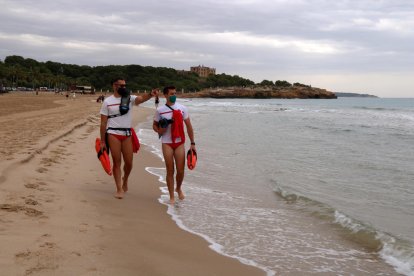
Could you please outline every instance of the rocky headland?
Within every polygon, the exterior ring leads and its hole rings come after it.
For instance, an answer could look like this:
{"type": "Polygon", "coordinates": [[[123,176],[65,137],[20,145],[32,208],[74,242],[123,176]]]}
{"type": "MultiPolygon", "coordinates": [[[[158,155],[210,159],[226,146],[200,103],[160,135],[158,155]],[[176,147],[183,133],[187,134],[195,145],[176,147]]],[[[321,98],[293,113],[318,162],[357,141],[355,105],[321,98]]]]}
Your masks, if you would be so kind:
{"type": "Polygon", "coordinates": [[[374,98],[378,98],[378,96],[367,94],[354,93],[346,92],[335,92],[335,95],[338,97],[363,97],[374,98]]]}
{"type": "Polygon", "coordinates": [[[279,98],[292,99],[296,98],[303,99],[335,99],[338,97],[332,92],[328,91],[325,89],[316,88],[305,86],[292,86],[288,87],[273,87],[239,88],[208,89],[193,93],[186,93],[180,96],[188,98],[256,98],[260,99],[273,98],[279,98]]]}

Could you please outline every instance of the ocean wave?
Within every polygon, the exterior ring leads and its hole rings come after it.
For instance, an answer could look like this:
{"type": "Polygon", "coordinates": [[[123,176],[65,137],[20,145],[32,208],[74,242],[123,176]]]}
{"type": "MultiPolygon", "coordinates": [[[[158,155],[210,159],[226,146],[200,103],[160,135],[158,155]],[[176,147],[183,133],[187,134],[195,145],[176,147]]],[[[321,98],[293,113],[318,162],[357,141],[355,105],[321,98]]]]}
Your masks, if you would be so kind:
{"type": "Polygon", "coordinates": [[[202,112],[204,110],[212,111],[212,110],[225,112],[240,113],[253,113],[251,114],[260,113],[266,113],[284,111],[286,111],[289,109],[283,106],[282,108],[283,104],[277,103],[270,103],[268,102],[264,103],[260,103],[240,101],[199,101],[197,102],[192,102],[187,104],[189,108],[196,109],[198,112],[202,112]]]}
{"type": "Polygon", "coordinates": [[[414,246],[409,242],[405,240],[399,239],[387,233],[382,232],[362,222],[352,218],[346,215],[326,204],[312,199],[298,193],[287,191],[276,185],[274,189],[275,194],[290,204],[298,204],[301,210],[304,210],[317,217],[332,222],[334,226],[340,226],[344,232],[344,236],[348,239],[359,244],[368,250],[376,253],[384,260],[394,268],[397,272],[405,275],[414,276],[414,246]]]}
{"type": "Polygon", "coordinates": [[[360,106],[355,106],[352,108],[357,109],[366,110],[383,111],[399,111],[402,109],[393,108],[377,107],[360,106]]]}

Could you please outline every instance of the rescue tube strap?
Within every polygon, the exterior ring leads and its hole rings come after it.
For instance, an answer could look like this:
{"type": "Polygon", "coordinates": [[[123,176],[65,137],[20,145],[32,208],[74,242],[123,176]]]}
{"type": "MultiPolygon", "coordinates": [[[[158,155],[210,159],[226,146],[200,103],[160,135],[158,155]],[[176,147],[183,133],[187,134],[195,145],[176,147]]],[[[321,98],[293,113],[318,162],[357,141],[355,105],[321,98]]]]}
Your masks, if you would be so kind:
{"type": "Polygon", "coordinates": [[[123,115],[119,113],[120,114],[108,115],[109,120],[111,118],[122,116],[123,116],[123,115]]]}

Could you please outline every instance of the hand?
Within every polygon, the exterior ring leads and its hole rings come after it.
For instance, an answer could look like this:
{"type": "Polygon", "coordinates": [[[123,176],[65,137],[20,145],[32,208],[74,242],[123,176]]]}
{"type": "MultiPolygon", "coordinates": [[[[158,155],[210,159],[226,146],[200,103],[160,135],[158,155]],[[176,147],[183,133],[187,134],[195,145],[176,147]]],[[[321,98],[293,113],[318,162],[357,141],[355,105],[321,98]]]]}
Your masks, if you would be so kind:
{"type": "Polygon", "coordinates": [[[106,149],[106,143],[101,141],[101,145],[100,143],[101,149],[100,148],[101,152],[105,151],[106,149]]]}
{"type": "Polygon", "coordinates": [[[192,150],[196,151],[196,149],[195,145],[191,145],[190,148],[192,150]]]}
{"type": "Polygon", "coordinates": [[[159,127],[158,130],[158,134],[161,136],[166,132],[167,128],[163,128],[159,127]]]}
{"type": "Polygon", "coordinates": [[[152,98],[153,97],[158,96],[159,90],[160,89],[153,89],[150,94],[152,98]]]}

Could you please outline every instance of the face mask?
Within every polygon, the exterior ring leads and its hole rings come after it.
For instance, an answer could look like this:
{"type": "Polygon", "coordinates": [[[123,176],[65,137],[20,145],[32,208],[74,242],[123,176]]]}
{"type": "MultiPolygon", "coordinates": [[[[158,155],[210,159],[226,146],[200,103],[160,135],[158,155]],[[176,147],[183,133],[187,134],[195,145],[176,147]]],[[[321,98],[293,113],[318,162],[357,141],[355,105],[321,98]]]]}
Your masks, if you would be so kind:
{"type": "Polygon", "coordinates": [[[175,103],[176,101],[176,96],[174,95],[170,96],[169,95],[169,100],[171,103],[175,103]]]}
{"type": "Polygon", "coordinates": [[[123,96],[127,96],[129,91],[124,87],[120,87],[117,91],[119,95],[123,96]]]}

